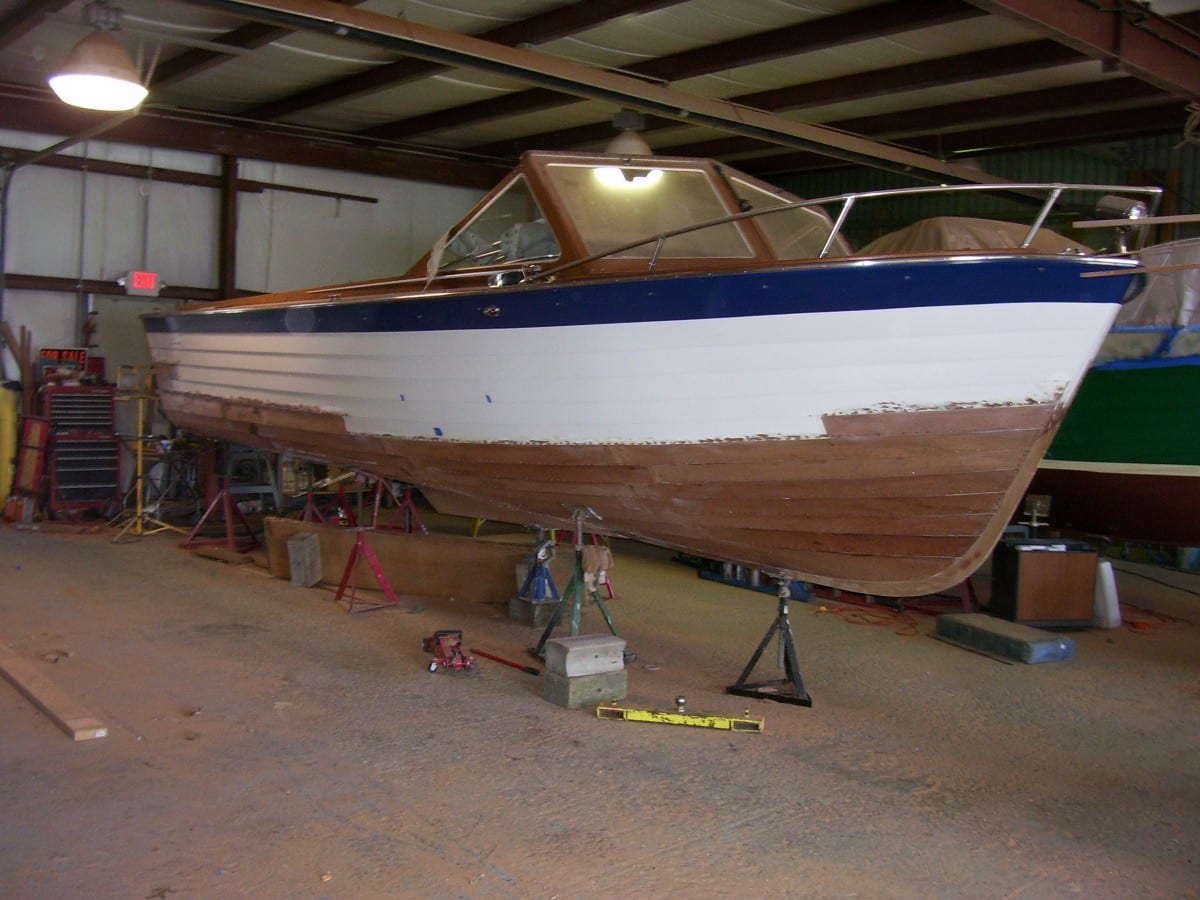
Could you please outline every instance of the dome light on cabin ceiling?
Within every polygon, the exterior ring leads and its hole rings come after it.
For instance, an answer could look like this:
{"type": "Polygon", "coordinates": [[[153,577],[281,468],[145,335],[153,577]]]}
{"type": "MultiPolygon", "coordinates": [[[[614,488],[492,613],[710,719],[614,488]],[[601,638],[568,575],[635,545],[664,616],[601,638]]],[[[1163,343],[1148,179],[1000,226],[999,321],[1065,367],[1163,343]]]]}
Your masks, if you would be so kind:
{"type": "Polygon", "coordinates": [[[106,0],[92,0],[85,9],[85,22],[95,30],[77,43],[60,69],[49,78],[49,84],[58,97],[70,105],[93,110],[116,111],[132,109],[142,102],[148,93],[129,54],[112,33],[119,30],[123,12],[120,8],[109,7],[106,0]]]}

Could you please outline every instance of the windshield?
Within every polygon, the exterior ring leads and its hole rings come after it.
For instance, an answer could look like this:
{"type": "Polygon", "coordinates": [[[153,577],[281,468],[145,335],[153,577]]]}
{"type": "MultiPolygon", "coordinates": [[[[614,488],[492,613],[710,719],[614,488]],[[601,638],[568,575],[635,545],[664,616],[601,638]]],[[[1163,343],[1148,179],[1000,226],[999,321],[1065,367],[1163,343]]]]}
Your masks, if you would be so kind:
{"type": "MultiPolygon", "coordinates": [[[[708,173],[699,169],[661,169],[641,163],[617,167],[576,164],[553,164],[547,170],[589,253],[604,253],[627,244],[731,214],[716,191],[708,173]]],[[[734,223],[724,223],[667,239],[660,248],[653,241],[613,254],[619,258],[746,258],[753,255],[739,228],[734,223]]]]}
{"type": "MultiPolygon", "coordinates": [[[[766,213],[753,219],[763,231],[776,256],[781,259],[801,259],[819,257],[832,230],[832,223],[822,210],[810,207],[795,207],[775,213],[766,213]]],[[[729,183],[738,196],[744,211],[781,208],[795,202],[792,198],[774,193],[760,186],[733,176],[729,183]]],[[[839,235],[828,253],[831,257],[849,255],[850,248],[839,235]]]]}
{"type": "Polygon", "coordinates": [[[560,254],[560,249],[542,211],[532,196],[524,178],[520,177],[499,194],[470,221],[464,225],[447,245],[438,268],[440,272],[526,261],[556,259],[560,254]]]}

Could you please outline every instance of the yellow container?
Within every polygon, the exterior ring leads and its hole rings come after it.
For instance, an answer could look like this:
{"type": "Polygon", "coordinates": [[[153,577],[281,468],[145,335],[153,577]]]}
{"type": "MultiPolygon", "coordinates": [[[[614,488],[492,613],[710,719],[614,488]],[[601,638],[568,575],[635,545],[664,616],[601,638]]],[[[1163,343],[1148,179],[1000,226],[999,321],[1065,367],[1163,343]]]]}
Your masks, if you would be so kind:
{"type": "Polygon", "coordinates": [[[20,392],[15,386],[16,382],[0,383],[0,500],[7,498],[11,491],[13,480],[15,459],[18,445],[17,420],[17,411],[20,392]]]}

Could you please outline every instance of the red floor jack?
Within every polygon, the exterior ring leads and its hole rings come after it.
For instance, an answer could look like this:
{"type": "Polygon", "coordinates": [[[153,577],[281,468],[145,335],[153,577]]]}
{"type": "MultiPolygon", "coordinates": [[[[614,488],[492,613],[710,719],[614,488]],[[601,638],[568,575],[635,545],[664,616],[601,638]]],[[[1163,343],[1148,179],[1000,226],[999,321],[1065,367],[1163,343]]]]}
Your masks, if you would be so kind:
{"type": "Polygon", "coordinates": [[[435,673],[441,670],[470,670],[475,662],[474,657],[464,654],[462,647],[462,630],[438,630],[430,637],[424,639],[422,645],[425,651],[434,654],[428,666],[431,673],[435,673]]]}

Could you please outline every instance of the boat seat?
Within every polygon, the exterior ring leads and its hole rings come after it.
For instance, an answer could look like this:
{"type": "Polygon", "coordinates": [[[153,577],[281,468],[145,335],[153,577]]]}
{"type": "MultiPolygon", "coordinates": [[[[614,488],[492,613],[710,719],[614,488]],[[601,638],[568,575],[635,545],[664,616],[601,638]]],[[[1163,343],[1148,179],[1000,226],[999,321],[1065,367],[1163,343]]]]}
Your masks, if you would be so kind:
{"type": "Polygon", "coordinates": [[[559,255],[560,251],[552,231],[545,221],[537,221],[514,224],[502,234],[500,241],[503,261],[552,258],[559,255]]]}

